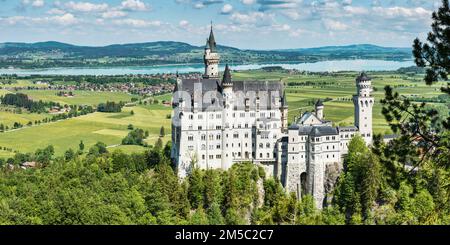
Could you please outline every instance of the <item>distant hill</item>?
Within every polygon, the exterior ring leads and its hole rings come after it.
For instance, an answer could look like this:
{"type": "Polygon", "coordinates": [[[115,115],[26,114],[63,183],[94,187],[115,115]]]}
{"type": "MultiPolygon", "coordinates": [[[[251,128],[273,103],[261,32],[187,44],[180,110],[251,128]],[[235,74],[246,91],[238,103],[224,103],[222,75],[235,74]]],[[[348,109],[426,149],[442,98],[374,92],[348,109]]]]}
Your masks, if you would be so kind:
{"type": "MultiPolygon", "coordinates": [[[[201,63],[204,46],[196,46],[181,42],[165,41],[129,44],[119,44],[99,47],[79,46],[51,41],[50,42],[28,43],[0,43],[0,67],[17,67],[30,68],[80,66],[107,66],[175,64],[186,63],[201,63]]],[[[235,64],[246,63],[305,62],[314,62],[324,60],[349,59],[367,59],[400,60],[411,59],[411,48],[403,48],[383,47],[367,44],[359,45],[337,46],[297,49],[271,50],[245,50],[224,46],[218,46],[223,61],[235,64]]]]}

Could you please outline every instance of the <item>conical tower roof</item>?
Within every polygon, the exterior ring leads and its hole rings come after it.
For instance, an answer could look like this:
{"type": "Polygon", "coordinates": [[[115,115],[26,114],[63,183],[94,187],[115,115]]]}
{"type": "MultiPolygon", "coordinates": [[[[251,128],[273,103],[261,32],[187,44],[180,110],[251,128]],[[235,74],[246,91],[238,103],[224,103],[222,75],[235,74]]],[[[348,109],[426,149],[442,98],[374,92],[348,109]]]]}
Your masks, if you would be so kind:
{"type": "Polygon", "coordinates": [[[215,52],[216,50],[216,43],[213,31],[212,23],[211,25],[211,27],[210,34],[208,40],[208,44],[211,50],[211,52],[215,52]]]}
{"type": "Polygon", "coordinates": [[[222,81],[222,85],[226,84],[230,84],[232,83],[231,72],[229,67],[227,63],[225,69],[225,71],[224,72],[222,81]]]}

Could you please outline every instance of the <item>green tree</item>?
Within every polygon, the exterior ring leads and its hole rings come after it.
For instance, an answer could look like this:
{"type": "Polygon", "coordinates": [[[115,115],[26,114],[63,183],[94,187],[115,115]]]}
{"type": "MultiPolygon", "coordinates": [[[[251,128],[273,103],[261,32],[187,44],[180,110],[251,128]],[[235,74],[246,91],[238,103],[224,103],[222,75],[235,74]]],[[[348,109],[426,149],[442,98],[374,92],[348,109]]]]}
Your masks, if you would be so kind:
{"type": "Polygon", "coordinates": [[[75,155],[75,153],[71,148],[65,152],[64,157],[66,161],[70,161],[74,159],[75,155]]]}
{"type": "Polygon", "coordinates": [[[81,140],[79,144],[79,150],[82,152],[84,150],[85,146],[83,141],[81,140]]]}
{"type": "Polygon", "coordinates": [[[161,126],[160,131],[160,137],[164,137],[165,135],[165,131],[164,126],[161,126]]]}
{"type": "Polygon", "coordinates": [[[195,167],[194,167],[188,178],[189,185],[188,190],[188,196],[192,207],[195,208],[203,207],[204,203],[204,198],[205,184],[203,180],[203,173],[199,168],[195,167]]]}

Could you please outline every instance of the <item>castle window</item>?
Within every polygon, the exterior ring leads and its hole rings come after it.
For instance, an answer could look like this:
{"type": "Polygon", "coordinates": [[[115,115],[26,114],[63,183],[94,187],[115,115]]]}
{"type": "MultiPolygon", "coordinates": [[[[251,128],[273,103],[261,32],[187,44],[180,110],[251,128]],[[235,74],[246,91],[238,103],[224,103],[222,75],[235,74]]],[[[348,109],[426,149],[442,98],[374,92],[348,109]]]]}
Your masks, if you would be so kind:
{"type": "Polygon", "coordinates": [[[248,124],[246,122],[245,127],[246,128],[248,128],[248,124]]]}
{"type": "Polygon", "coordinates": [[[201,150],[206,150],[206,145],[202,144],[201,146],[201,150]]]}
{"type": "Polygon", "coordinates": [[[267,158],[270,158],[270,153],[267,153],[267,158]]]}
{"type": "Polygon", "coordinates": [[[248,138],[249,134],[247,133],[245,133],[245,138],[248,138]]]}
{"type": "Polygon", "coordinates": [[[216,117],[216,119],[221,119],[221,114],[217,114],[216,117]]]}
{"type": "Polygon", "coordinates": [[[202,141],[206,140],[206,135],[202,134],[204,135],[201,135],[201,140],[204,140],[202,141]]]}
{"type": "Polygon", "coordinates": [[[216,144],[216,149],[221,149],[221,145],[219,143],[217,146],[216,144]]]}
{"type": "Polygon", "coordinates": [[[202,155],[202,160],[205,160],[205,155],[202,155]]]}
{"type": "Polygon", "coordinates": [[[198,126],[198,130],[202,130],[202,126],[198,126]]]}
{"type": "Polygon", "coordinates": [[[210,134],[209,136],[209,140],[214,140],[214,135],[210,134]]]}
{"type": "Polygon", "coordinates": [[[193,119],[193,115],[191,115],[193,114],[189,115],[189,119],[193,119]]]}
{"type": "Polygon", "coordinates": [[[260,152],[260,158],[264,157],[263,156],[262,152],[261,154],[260,152]]]}
{"type": "Polygon", "coordinates": [[[270,148],[270,143],[266,143],[266,148],[270,148]]]}
{"type": "Polygon", "coordinates": [[[213,155],[209,155],[209,159],[212,160],[214,159],[214,156],[213,155]]]}
{"type": "Polygon", "coordinates": [[[238,137],[239,139],[239,134],[237,132],[233,134],[233,138],[237,139],[238,137]]]}
{"type": "Polygon", "coordinates": [[[221,155],[217,154],[219,155],[216,155],[216,159],[221,159],[221,155]]]}
{"type": "Polygon", "coordinates": [[[241,157],[241,152],[238,152],[238,157],[241,157]]]}
{"type": "Polygon", "coordinates": [[[216,137],[217,140],[220,140],[221,139],[221,135],[219,133],[216,137]]]}
{"type": "Polygon", "coordinates": [[[194,137],[192,136],[188,136],[188,141],[193,141],[194,139],[194,137]]]}
{"type": "Polygon", "coordinates": [[[263,143],[260,143],[259,146],[259,148],[263,148],[263,143]]]}

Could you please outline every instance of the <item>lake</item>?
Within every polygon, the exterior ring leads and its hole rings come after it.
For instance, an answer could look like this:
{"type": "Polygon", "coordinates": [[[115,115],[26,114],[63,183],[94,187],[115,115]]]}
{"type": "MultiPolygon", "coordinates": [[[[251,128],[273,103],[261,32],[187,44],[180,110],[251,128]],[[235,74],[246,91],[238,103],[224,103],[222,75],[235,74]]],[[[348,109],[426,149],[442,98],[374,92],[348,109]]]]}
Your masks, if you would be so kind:
{"type": "MultiPolygon", "coordinates": [[[[99,68],[85,68],[81,67],[65,68],[29,69],[18,69],[14,68],[8,69],[0,69],[0,74],[35,75],[113,75],[136,74],[146,74],[173,73],[177,72],[181,73],[196,72],[204,72],[204,64],[192,64],[186,65],[181,65],[142,66],[113,67],[99,68]]],[[[303,71],[318,72],[356,71],[389,71],[396,70],[403,67],[415,66],[414,61],[397,61],[375,60],[336,60],[334,61],[324,61],[312,63],[297,63],[289,64],[285,63],[269,64],[261,64],[231,65],[232,70],[244,70],[257,69],[268,66],[280,66],[286,69],[295,69],[303,71]]],[[[224,70],[224,64],[221,64],[221,70],[224,70]]]]}

